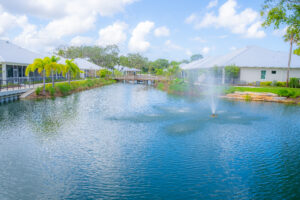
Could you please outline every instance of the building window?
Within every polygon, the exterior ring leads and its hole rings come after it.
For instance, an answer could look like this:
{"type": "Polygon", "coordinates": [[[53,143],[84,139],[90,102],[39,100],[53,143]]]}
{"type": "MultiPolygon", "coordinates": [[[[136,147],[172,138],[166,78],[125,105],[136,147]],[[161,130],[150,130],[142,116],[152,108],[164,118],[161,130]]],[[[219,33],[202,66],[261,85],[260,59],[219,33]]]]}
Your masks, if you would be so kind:
{"type": "Polygon", "coordinates": [[[272,72],[272,74],[276,74],[277,73],[274,69],[272,72]]]}
{"type": "Polygon", "coordinates": [[[262,70],[261,73],[261,79],[265,79],[266,75],[266,70],[262,70]]]}

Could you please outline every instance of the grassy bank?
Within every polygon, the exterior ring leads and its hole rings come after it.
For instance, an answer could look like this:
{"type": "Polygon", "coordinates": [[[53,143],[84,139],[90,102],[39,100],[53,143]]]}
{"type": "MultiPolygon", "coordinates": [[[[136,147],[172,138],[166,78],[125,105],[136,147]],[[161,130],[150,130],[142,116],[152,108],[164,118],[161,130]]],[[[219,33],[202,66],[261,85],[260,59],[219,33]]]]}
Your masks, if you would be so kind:
{"type": "Polygon", "coordinates": [[[188,83],[184,82],[184,80],[176,78],[177,79],[175,79],[171,81],[161,82],[157,83],[156,88],[160,90],[168,92],[170,94],[172,94],[182,96],[200,96],[201,94],[198,86],[190,85],[188,83]]]}
{"type": "Polygon", "coordinates": [[[37,88],[34,93],[29,97],[33,99],[38,98],[36,99],[43,98],[51,98],[55,97],[66,96],[73,93],[98,87],[115,83],[117,81],[110,79],[88,79],[86,80],[73,81],[69,84],[68,82],[56,83],[54,88],[53,86],[52,88],[52,84],[46,84],[45,91],[45,93],[43,93],[43,88],[42,86],[37,88]]]}
{"type": "Polygon", "coordinates": [[[230,87],[227,89],[225,89],[225,93],[227,94],[237,92],[235,91],[242,92],[256,92],[263,93],[261,92],[272,93],[277,94],[279,96],[292,98],[296,98],[300,96],[300,88],[295,88],[277,87],[230,87]]]}

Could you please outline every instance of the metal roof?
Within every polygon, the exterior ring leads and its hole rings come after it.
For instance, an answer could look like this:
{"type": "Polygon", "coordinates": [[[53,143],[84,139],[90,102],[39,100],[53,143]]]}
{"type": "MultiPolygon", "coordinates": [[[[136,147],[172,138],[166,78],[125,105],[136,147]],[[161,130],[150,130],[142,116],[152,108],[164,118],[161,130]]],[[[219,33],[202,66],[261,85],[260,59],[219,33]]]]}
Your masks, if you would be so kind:
{"type": "Polygon", "coordinates": [[[3,40],[0,40],[0,63],[8,63],[25,64],[29,64],[33,63],[34,59],[38,58],[42,58],[45,57],[41,54],[35,53],[26,49],[20,47],[11,43],[11,42],[3,40]]]}
{"type": "Polygon", "coordinates": [[[97,65],[91,62],[86,60],[87,59],[80,58],[76,58],[75,60],[74,58],[74,63],[76,63],[79,68],[83,70],[99,70],[104,68],[102,67],[97,65]]]}
{"type": "Polygon", "coordinates": [[[115,68],[113,69],[117,69],[118,71],[125,72],[140,72],[141,70],[133,68],[126,67],[126,66],[117,65],[113,67],[115,68]]]}
{"type": "MultiPolygon", "coordinates": [[[[234,51],[227,54],[223,56],[215,57],[209,57],[187,64],[181,65],[181,69],[188,70],[206,68],[210,68],[215,66],[219,66],[221,67],[231,65],[235,65],[241,67],[255,67],[278,68],[286,68],[288,64],[288,60],[289,54],[284,52],[275,51],[263,48],[256,46],[249,46],[234,51]]],[[[300,56],[298,56],[293,54],[291,62],[291,68],[300,68],[300,56]]]]}
{"type": "MultiPolygon", "coordinates": [[[[97,65],[91,62],[86,59],[80,58],[76,58],[75,60],[74,58],[74,63],[82,70],[99,70],[104,68],[102,67],[97,65]]],[[[61,64],[65,64],[65,62],[66,58],[60,57],[60,60],[57,62],[61,64]]]]}

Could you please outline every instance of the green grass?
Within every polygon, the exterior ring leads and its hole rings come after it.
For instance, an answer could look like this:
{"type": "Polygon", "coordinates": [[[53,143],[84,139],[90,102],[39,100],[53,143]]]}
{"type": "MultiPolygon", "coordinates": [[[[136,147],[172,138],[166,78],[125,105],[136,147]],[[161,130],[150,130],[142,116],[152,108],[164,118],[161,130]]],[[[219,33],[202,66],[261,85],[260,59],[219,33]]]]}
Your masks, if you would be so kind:
{"type": "Polygon", "coordinates": [[[264,92],[278,94],[276,95],[282,96],[295,98],[300,96],[300,88],[295,88],[277,87],[231,87],[225,90],[225,92],[226,94],[236,92],[234,91],[245,92],[264,92]]]}

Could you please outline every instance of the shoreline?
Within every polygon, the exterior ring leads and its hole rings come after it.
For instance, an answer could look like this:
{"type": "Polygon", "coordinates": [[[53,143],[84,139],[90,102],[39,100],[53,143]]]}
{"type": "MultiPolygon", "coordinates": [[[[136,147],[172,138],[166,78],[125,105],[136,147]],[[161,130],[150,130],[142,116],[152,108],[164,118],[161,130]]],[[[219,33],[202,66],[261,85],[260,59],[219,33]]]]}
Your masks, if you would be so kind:
{"type": "Polygon", "coordinates": [[[68,82],[61,83],[57,83],[55,84],[55,88],[52,87],[52,83],[46,84],[46,89],[44,94],[43,91],[43,86],[37,88],[30,94],[24,98],[22,99],[27,100],[33,100],[52,99],[58,97],[63,97],[68,96],[72,94],[84,91],[102,87],[108,85],[110,85],[116,83],[116,81],[112,79],[86,79],[88,80],[72,81],[70,86],[68,82]],[[39,94],[37,94],[37,92],[38,88],[41,90],[39,94]]]}

